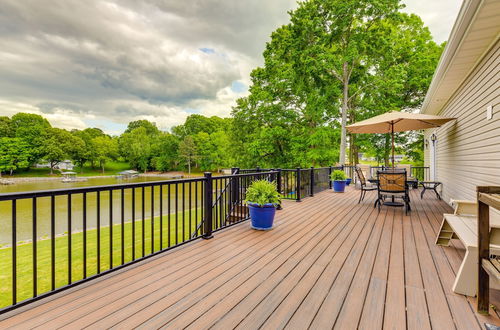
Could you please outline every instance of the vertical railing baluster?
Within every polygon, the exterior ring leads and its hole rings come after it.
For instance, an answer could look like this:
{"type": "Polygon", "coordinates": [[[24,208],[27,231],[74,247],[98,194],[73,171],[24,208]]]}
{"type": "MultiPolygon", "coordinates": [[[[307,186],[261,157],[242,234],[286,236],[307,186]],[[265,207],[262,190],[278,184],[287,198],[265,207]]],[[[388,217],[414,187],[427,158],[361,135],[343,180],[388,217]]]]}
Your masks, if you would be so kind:
{"type": "Polygon", "coordinates": [[[136,207],[135,193],[136,191],[134,186],[132,189],[132,211],[131,209],[132,215],[132,260],[136,260],[136,230],[135,225],[136,225],[135,221],[136,215],[136,210],[135,205],[136,207]]]}
{"type": "Polygon", "coordinates": [[[124,203],[125,193],[124,195],[124,190],[122,187],[121,192],[121,204],[120,208],[121,214],[121,264],[123,265],[125,262],[125,220],[124,203]]]}
{"type": "MultiPolygon", "coordinates": [[[[195,184],[195,231],[198,226],[198,181],[196,181],[195,184]]],[[[198,236],[198,232],[196,230],[195,235],[198,236]]]]}
{"type": "Polygon", "coordinates": [[[192,185],[190,181],[189,184],[188,194],[189,198],[188,200],[189,218],[189,226],[188,239],[190,239],[192,235],[192,209],[191,211],[192,205],[192,200],[191,202],[192,196],[192,185]]]}
{"type": "Polygon", "coordinates": [[[183,181],[182,186],[182,238],[181,242],[183,242],[185,239],[185,217],[186,213],[185,206],[185,196],[186,198],[185,189],[185,184],[183,181]]]}
{"type": "Polygon", "coordinates": [[[163,222],[163,185],[160,185],[159,188],[159,202],[160,222],[160,250],[163,250],[164,246],[163,239],[163,229],[164,231],[163,222]]]}
{"type": "Polygon", "coordinates": [[[72,284],[72,209],[71,211],[72,205],[72,195],[68,193],[67,202],[67,217],[68,225],[67,223],[68,229],[68,284],[72,284]]]}
{"type": "Polygon", "coordinates": [[[32,203],[32,238],[32,243],[33,265],[33,279],[32,277],[33,285],[33,297],[37,297],[37,198],[33,196],[32,203]]]}
{"type": "Polygon", "coordinates": [[[12,203],[12,218],[11,216],[12,224],[11,223],[12,230],[12,301],[14,306],[17,302],[17,204],[17,200],[13,198],[12,203]]]}
{"type": "Polygon", "coordinates": [[[168,242],[167,247],[170,247],[171,245],[171,199],[171,184],[168,184],[167,187],[168,187],[167,196],[167,214],[168,212],[167,221],[167,231],[168,229],[167,236],[168,242]]]}
{"type": "Polygon", "coordinates": [[[145,188],[143,185],[141,192],[141,201],[142,205],[141,207],[142,227],[142,257],[146,256],[145,255],[145,188]]]}
{"type": "Polygon", "coordinates": [[[201,184],[200,188],[201,188],[200,208],[200,216],[202,225],[200,226],[203,228],[200,228],[200,236],[203,236],[204,234],[203,230],[206,228],[204,228],[205,220],[205,181],[202,181],[201,184]]]}
{"type": "Polygon", "coordinates": [[[175,240],[176,246],[178,243],[178,235],[179,231],[178,216],[178,196],[179,194],[178,185],[179,184],[175,183],[175,240]]]}
{"type": "Polygon", "coordinates": [[[100,205],[101,200],[100,195],[100,191],[97,191],[96,198],[96,208],[97,214],[96,213],[97,230],[97,274],[100,274],[101,270],[101,254],[100,256],[101,248],[101,226],[100,205]]]}
{"type": "Polygon", "coordinates": [[[154,247],[155,238],[154,233],[154,192],[154,187],[152,184],[151,189],[151,253],[154,253],[155,250],[154,247]]]}
{"type": "Polygon", "coordinates": [[[82,213],[83,221],[83,278],[85,279],[87,276],[87,194],[88,193],[84,192],[82,198],[82,209],[83,215],[82,213]]]}
{"type": "Polygon", "coordinates": [[[113,191],[109,189],[109,251],[109,262],[110,264],[109,269],[113,269],[113,191]]]}

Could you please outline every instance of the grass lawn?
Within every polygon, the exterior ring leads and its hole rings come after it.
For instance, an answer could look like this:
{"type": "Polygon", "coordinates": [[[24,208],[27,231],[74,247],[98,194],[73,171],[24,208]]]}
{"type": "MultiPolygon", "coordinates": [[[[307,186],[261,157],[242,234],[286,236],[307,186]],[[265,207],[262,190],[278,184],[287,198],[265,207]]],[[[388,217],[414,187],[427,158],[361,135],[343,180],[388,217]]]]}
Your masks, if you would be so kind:
{"type": "MultiPolygon", "coordinates": [[[[77,172],[79,176],[96,176],[111,175],[115,175],[122,171],[130,169],[130,165],[126,162],[120,161],[115,161],[109,162],[105,165],[105,170],[104,174],[101,169],[97,167],[93,169],[89,166],[83,166],[83,174],[79,167],[75,167],[73,171],[77,172]]],[[[50,169],[46,168],[31,168],[28,170],[14,173],[12,177],[45,177],[50,176],[50,169]]],[[[60,172],[57,170],[55,170],[53,176],[60,176],[60,172]]],[[[11,176],[8,175],[3,175],[7,178],[11,176]]]]}
{"type": "MultiPolygon", "coordinates": [[[[128,222],[123,226],[125,250],[123,254],[124,262],[133,261],[132,248],[135,240],[135,259],[159,250],[163,242],[163,248],[188,240],[201,219],[200,209],[196,220],[192,209],[191,226],[189,226],[189,211],[177,213],[178,227],[176,223],[175,214],[170,214],[170,228],[167,215],[163,215],[163,228],[160,230],[160,217],[154,217],[154,239],[152,238],[151,219],[146,219],[144,223],[140,220],[135,220],[135,237],[132,236],[132,223],[128,222]],[[183,229],[182,223],[183,215],[186,221],[183,229]],[[142,237],[144,233],[144,251],[142,237]],[[160,241],[160,231],[163,235],[160,241]]],[[[17,302],[33,297],[33,245],[29,243],[17,246],[17,302]]],[[[110,253],[110,226],[100,228],[100,271],[110,269],[110,258],[112,254],[113,268],[122,264],[122,228],[121,224],[112,225],[112,253],[110,253]]],[[[37,294],[41,294],[51,290],[51,239],[37,241],[37,294]]],[[[12,305],[12,248],[0,249],[0,308],[12,305]]],[[[55,287],[60,287],[68,284],[68,235],[55,238],[55,287]]],[[[72,263],[71,268],[73,282],[83,279],[83,263],[84,259],[83,248],[83,232],[71,234],[72,263]]],[[[87,230],[87,277],[97,274],[97,229],[87,230]]]]}

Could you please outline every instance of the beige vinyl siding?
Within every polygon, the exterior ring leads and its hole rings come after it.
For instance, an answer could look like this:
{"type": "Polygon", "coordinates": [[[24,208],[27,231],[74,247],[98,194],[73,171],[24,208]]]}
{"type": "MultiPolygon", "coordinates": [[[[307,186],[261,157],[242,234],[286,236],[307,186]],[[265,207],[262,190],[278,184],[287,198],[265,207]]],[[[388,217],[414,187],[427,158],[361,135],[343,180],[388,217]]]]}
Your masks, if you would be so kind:
{"type": "MultiPolygon", "coordinates": [[[[443,183],[442,194],[445,201],[452,199],[475,199],[476,185],[500,185],[500,44],[498,40],[485,55],[458,90],[454,94],[444,107],[438,114],[448,117],[457,117],[456,121],[451,122],[439,128],[425,131],[426,140],[434,132],[437,137],[436,160],[436,170],[437,180],[443,183]],[[486,120],[486,109],[489,104],[493,107],[493,119],[486,120]]],[[[425,148],[425,165],[430,165],[430,149],[425,148]]]]}

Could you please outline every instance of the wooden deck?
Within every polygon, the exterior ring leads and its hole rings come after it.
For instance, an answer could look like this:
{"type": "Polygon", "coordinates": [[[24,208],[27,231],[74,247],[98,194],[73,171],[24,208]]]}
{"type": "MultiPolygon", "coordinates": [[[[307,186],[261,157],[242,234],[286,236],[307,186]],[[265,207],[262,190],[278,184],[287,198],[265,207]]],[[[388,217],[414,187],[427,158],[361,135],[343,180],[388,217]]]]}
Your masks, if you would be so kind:
{"type": "Polygon", "coordinates": [[[212,327],[216,329],[240,328],[245,329],[263,328],[318,329],[332,328],[347,329],[361,328],[428,329],[480,329],[484,322],[500,324],[497,316],[483,317],[475,313],[475,300],[452,292],[451,288],[464,252],[458,240],[453,247],[444,248],[433,244],[443,213],[452,209],[429,193],[421,201],[417,191],[412,191],[412,211],[407,217],[401,208],[383,208],[380,213],[372,207],[375,193],[368,193],[364,202],[357,204],[359,192],[350,187],[345,194],[336,194],[330,191],[320,193],[299,203],[288,201],[278,213],[275,228],[268,232],[252,231],[247,222],[216,233],[212,240],[199,240],[123,271],[41,302],[0,322],[0,328],[110,328],[181,328],[200,329],[212,327]]]}

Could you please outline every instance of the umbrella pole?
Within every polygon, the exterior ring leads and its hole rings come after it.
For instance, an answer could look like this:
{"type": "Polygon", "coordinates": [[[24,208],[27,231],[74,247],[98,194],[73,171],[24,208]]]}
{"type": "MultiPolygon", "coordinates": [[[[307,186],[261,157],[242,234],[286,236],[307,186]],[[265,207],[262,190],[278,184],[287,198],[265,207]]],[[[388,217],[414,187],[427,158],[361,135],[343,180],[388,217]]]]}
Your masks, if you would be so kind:
{"type": "Polygon", "coordinates": [[[394,145],[394,124],[395,123],[391,122],[391,127],[392,143],[392,165],[393,169],[395,168],[394,153],[395,146],[394,145]]]}

